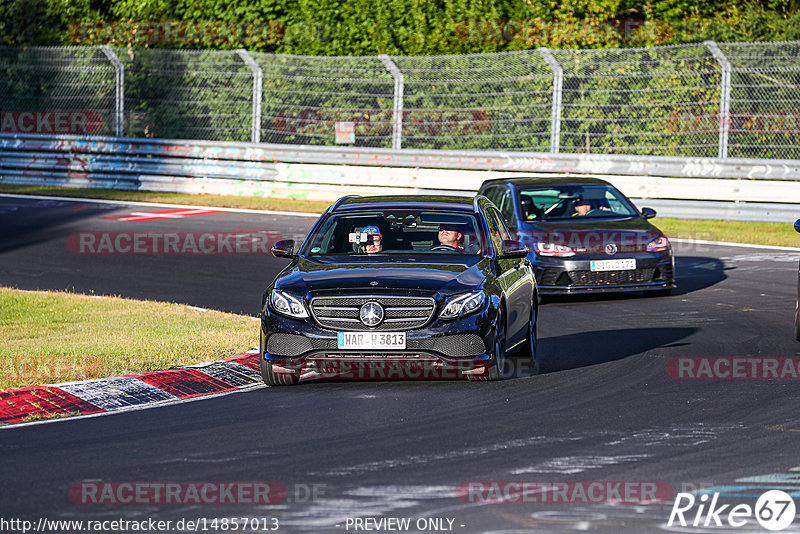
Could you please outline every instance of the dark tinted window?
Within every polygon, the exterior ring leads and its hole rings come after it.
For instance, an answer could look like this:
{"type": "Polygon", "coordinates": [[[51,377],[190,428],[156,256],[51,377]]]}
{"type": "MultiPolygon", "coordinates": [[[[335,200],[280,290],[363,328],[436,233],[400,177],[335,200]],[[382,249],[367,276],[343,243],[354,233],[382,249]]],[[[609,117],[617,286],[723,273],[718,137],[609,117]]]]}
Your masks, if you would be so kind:
{"type": "Polygon", "coordinates": [[[482,247],[482,238],[475,216],[467,213],[418,210],[376,210],[367,212],[358,212],[333,215],[328,218],[314,235],[309,236],[309,245],[305,253],[311,255],[382,253],[414,253],[447,254],[453,251],[431,249],[440,244],[438,232],[444,228],[461,234],[458,251],[463,254],[478,254],[482,247]]]}
{"type": "Polygon", "coordinates": [[[635,208],[623,197],[621,193],[612,187],[601,185],[555,185],[526,188],[520,191],[520,204],[525,220],[532,220],[569,219],[575,217],[589,217],[593,218],[612,217],[630,217],[636,215],[635,208]]]}

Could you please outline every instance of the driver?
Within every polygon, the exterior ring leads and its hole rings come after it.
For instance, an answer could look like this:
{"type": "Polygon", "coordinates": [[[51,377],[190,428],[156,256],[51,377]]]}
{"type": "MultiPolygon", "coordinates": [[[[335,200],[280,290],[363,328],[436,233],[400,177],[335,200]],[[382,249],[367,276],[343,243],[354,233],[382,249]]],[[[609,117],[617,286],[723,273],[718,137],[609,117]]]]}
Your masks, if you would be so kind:
{"type": "Polygon", "coordinates": [[[461,232],[457,231],[455,226],[450,224],[443,224],[439,226],[438,239],[441,245],[453,248],[459,251],[464,251],[464,247],[462,243],[463,235],[461,232]]]}
{"type": "Polygon", "coordinates": [[[358,234],[360,239],[359,244],[363,251],[369,254],[382,252],[383,248],[382,243],[382,235],[379,228],[373,225],[363,227],[358,234]]]}
{"type": "Polygon", "coordinates": [[[577,198],[573,206],[575,211],[571,216],[585,216],[588,212],[592,210],[592,206],[590,201],[582,197],[577,198]]]}

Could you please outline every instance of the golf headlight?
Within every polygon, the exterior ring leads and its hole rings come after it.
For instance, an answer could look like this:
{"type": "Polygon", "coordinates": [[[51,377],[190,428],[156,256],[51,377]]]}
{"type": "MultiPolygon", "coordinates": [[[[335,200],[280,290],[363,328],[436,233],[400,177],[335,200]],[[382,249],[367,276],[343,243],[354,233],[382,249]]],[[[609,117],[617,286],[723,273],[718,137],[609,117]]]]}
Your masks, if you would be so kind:
{"type": "Polygon", "coordinates": [[[670,246],[669,240],[665,237],[662,236],[652,240],[647,244],[646,251],[649,252],[658,252],[662,251],[667,250],[670,246]]]}
{"type": "Polygon", "coordinates": [[[450,319],[465,316],[480,309],[486,300],[486,296],[484,291],[480,290],[460,295],[451,298],[447,300],[444,310],[441,312],[440,317],[444,319],[450,319]]]}
{"type": "Polygon", "coordinates": [[[295,318],[307,318],[308,314],[304,305],[300,299],[288,293],[275,289],[271,292],[270,302],[270,306],[273,311],[280,314],[295,318]]]}
{"type": "Polygon", "coordinates": [[[575,256],[575,252],[571,248],[564,245],[542,242],[536,242],[534,245],[534,249],[536,253],[542,256],[563,257],[575,256]]]}

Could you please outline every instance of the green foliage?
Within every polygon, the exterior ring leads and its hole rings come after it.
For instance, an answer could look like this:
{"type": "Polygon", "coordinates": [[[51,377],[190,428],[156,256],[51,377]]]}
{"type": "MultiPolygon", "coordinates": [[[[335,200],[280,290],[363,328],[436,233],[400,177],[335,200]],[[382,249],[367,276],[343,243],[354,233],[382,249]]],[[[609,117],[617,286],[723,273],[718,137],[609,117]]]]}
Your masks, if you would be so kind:
{"type": "Polygon", "coordinates": [[[707,38],[770,41],[797,39],[800,32],[800,0],[428,0],[193,0],[0,0],[0,44],[10,45],[109,44],[119,46],[212,49],[246,48],[253,51],[308,55],[436,55],[522,50],[543,46],[555,48],[602,48],[626,46],[644,46],[697,42],[707,38]],[[180,24],[174,31],[165,38],[164,24],[180,24]]]}
{"type": "Polygon", "coordinates": [[[41,45],[50,43],[57,39],[57,19],[53,13],[54,4],[47,0],[1,0],[0,5],[0,44],[16,46],[25,45],[41,45]]]}

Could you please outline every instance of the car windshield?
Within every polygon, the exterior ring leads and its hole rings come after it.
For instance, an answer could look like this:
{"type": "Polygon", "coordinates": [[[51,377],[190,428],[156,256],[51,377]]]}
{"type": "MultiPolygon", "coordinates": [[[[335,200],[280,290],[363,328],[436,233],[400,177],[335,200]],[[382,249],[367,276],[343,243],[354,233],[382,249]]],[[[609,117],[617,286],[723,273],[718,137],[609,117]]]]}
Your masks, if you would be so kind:
{"type": "Polygon", "coordinates": [[[602,185],[552,185],[547,186],[527,188],[520,191],[520,207],[523,220],[531,221],[542,220],[556,220],[613,217],[631,217],[636,215],[636,209],[613,187],[602,185]]]}
{"type": "Polygon", "coordinates": [[[330,216],[316,232],[310,236],[306,254],[313,256],[328,255],[400,254],[457,254],[478,255],[483,248],[480,229],[474,215],[463,213],[416,210],[374,210],[376,211],[347,213],[330,216]]]}

